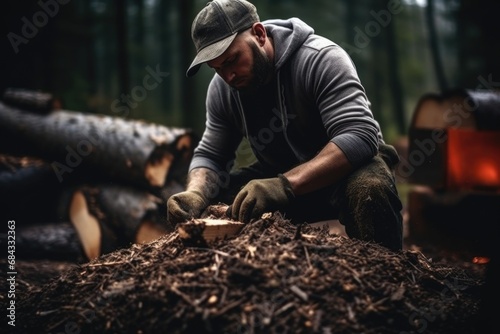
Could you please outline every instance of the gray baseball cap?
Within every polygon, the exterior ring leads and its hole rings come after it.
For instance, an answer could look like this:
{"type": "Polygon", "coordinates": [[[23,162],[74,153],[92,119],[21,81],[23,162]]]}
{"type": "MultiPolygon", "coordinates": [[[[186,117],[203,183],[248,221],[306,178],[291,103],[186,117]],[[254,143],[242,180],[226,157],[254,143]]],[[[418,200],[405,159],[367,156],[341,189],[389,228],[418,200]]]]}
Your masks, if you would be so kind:
{"type": "Polygon", "coordinates": [[[198,14],[193,21],[191,31],[192,39],[196,48],[197,53],[186,74],[188,78],[196,74],[202,64],[216,58],[226,51],[229,46],[233,41],[238,33],[251,27],[255,22],[259,22],[259,18],[255,6],[249,2],[244,0],[213,0],[206,5],[198,14]]]}

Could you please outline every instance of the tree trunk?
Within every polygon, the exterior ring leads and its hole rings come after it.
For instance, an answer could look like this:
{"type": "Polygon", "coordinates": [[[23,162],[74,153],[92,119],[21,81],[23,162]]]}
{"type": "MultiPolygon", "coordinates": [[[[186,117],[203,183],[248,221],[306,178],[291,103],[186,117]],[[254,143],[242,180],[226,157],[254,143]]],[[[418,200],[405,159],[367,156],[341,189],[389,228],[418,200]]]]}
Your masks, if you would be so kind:
{"type": "Polygon", "coordinates": [[[395,24],[396,16],[394,15],[391,22],[386,28],[388,61],[389,61],[388,67],[389,71],[389,83],[393,104],[393,108],[394,116],[399,135],[407,134],[406,115],[404,97],[403,84],[401,81],[399,66],[399,55],[396,42],[397,41],[395,29],[395,24]]]}
{"type": "Polygon", "coordinates": [[[129,92],[129,70],[128,66],[129,62],[128,58],[127,37],[127,26],[126,21],[127,17],[126,6],[126,0],[116,0],[115,3],[116,27],[117,54],[117,58],[118,68],[117,67],[119,81],[118,84],[122,93],[129,92]]]}
{"type": "Polygon", "coordinates": [[[103,177],[147,188],[161,188],[169,178],[179,178],[187,173],[187,169],[195,143],[195,137],[189,129],[167,127],[135,120],[126,120],[109,116],[95,115],[62,110],[43,116],[32,114],[0,103],[0,151],[21,155],[28,155],[42,158],[48,161],[52,161],[51,165],[59,182],[63,182],[65,177],[76,169],[84,169],[103,177]]]}
{"type": "Polygon", "coordinates": [[[183,118],[182,122],[183,126],[192,126],[195,124],[191,124],[196,117],[196,100],[192,97],[197,95],[197,90],[194,80],[186,78],[185,74],[194,57],[194,46],[191,37],[191,25],[194,18],[193,9],[195,3],[191,0],[178,0],[180,18],[179,19],[179,30],[181,38],[177,41],[179,42],[178,49],[182,76],[181,85],[181,93],[182,99],[180,108],[183,112],[183,118]]]}
{"type": "Polygon", "coordinates": [[[425,13],[426,13],[427,22],[429,34],[429,40],[431,53],[436,77],[440,90],[444,91],[448,89],[448,86],[441,58],[440,50],[437,33],[435,25],[434,16],[434,0],[428,0],[425,13]]]}

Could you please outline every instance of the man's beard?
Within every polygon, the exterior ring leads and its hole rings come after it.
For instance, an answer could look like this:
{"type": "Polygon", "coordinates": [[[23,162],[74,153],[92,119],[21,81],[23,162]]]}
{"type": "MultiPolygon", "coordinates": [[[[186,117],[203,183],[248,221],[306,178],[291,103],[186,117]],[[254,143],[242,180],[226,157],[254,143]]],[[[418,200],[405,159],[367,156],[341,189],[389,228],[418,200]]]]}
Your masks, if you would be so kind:
{"type": "Polygon", "coordinates": [[[241,93],[246,94],[252,93],[256,91],[267,83],[274,72],[274,64],[269,58],[266,54],[262,53],[258,47],[254,44],[250,43],[251,48],[254,62],[251,71],[253,76],[248,85],[242,88],[238,89],[241,93]]]}

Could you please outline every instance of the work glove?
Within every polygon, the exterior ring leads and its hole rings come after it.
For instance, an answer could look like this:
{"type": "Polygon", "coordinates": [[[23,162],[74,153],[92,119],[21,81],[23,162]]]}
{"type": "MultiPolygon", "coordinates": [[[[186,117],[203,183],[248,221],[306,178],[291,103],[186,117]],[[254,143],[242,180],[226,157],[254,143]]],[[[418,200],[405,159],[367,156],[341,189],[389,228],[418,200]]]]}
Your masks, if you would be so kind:
{"type": "Polygon", "coordinates": [[[295,197],[293,193],[292,188],[287,178],[283,174],[279,174],[274,178],[252,180],[245,185],[236,196],[232,204],[228,209],[226,214],[233,219],[247,224],[252,218],[260,218],[263,213],[285,208],[291,201],[295,197]]]}
{"type": "Polygon", "coordinates": [[[181,222],[183,222],[192,218],[199,218],[204,209],[208,206],[209,202],[200,192],[196,191],[184,191],[171,196],[167,202],[167,220],[171,223],[175,224],[181,222]]]}

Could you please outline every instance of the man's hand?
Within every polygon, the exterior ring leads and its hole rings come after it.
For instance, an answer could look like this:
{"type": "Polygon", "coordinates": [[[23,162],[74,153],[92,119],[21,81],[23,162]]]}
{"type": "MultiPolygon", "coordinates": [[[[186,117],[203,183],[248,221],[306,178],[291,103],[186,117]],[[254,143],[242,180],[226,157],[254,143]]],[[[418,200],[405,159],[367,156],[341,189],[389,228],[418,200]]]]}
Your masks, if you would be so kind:
{"type": "Polygon", "coordinates": [[[168,199],[167,204],[167,219],[169,222],[174,224],[185,221],[192,218],[198,218],[206,207],[208,206],[208,202],[202,194],[197,191],[185,191],[177,194],[173,195],[168,199]]]}
{"type": "Polygon", "coordinates": [[[227,215],[236,220],[247,223],[254,218],[259,218],[263,213],[281,209],[287,206],[294,197],[294,195],[290,184],[286,177],[279,173],[278,177],[265,179],[251,180],[237,195],[233,203],[228,210],[227,215]]]}

